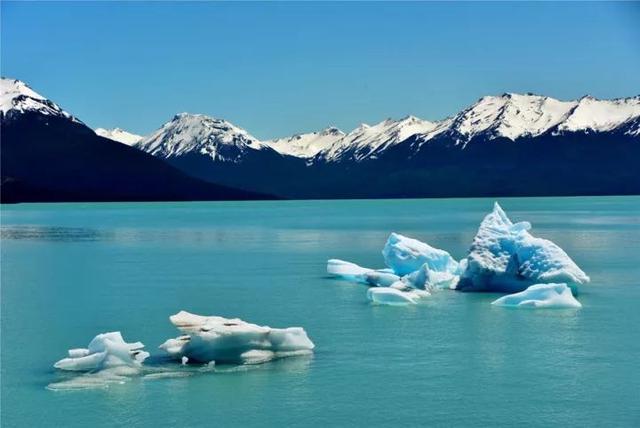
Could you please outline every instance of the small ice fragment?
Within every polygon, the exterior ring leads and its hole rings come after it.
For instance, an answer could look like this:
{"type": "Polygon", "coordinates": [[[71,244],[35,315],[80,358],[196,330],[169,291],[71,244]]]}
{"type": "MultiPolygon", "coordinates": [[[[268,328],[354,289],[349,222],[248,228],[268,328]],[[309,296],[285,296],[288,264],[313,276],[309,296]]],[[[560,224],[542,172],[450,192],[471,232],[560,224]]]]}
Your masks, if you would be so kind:
{"type": "Polygon", "coordinates": [[[87,349],[80,348],[70,349],[68,352],[69,357],[60,360],[54,364],[55,368],[63,370],[76,371],[84,371],[103,370],[109,368],[124,366],[134,367],[138,368],[149,355],[148,353],[143,350],[144,345],[140,342],[130,343],[126,343],[119,332],[111,332],[97,335],[90,343],[87,349]]]}
{"type": "Polygon", "coordinates": [[[548,284],[536,284],[529,287],[525,290],[521,292],[504,296],[491,303],[497,306],[527,308],[578,308],[582,307],[581,303],[574,297],[569,287],[563,283],[552,283],[548,284]]]}
{"type": "Polygon", "coordinates": [[[374,287],[367,290],[367,298],[372,302],[376,304],[396,306],[401,306],[417,304],[420,298],[429,296],[428,292],[424,290],[402,289],[403,284],[399,282],[390,287],[374,287]]]}
{"type": "Polygon", "coordinates": [[[337,259],[331,259],[327,261],[327,274],[351,281],[365,282],[365,274],[373,271],[373,269],[365,268],[350,262],[337,259]]]}

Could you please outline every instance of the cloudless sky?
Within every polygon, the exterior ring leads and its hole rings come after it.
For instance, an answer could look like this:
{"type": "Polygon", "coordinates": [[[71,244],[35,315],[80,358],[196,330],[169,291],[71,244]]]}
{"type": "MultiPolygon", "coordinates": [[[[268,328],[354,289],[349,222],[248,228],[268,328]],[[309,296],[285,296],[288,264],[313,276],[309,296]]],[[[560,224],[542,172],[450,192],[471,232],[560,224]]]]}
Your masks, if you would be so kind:
{"type": "Polygon", "coordinates": [[[142,135],[151,132],[178,112],[202,113],[226,119],[262,139],[320,129],[332,124],[349,131],[361,122],[374,123],[389,117],[397,118],[410,114],[435,121],[457,112],[482,96],[507,92],[532,92],[569,100],[586,94],[606,98],[640,95],[640,3],[337,3],[278,3],[70,2],[1,2],[1,75],[20,79],[93,127],[120,127],[142,135]]]}

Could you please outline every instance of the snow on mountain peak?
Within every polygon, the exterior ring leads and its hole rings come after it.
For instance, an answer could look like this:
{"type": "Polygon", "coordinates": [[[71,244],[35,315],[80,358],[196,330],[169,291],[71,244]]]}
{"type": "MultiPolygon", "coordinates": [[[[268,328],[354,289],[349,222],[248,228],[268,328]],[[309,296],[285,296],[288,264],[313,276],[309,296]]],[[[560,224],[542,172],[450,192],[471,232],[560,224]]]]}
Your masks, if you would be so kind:
{"type": "Polygon", "coordinates": [[[246,131],[224,120],[211,117],[201,114],[179,113],[159,129],[138,143],[137,147],[154,155],[168,158],[182,155],[193,152],[207,155],[216,160],[236,162],[240,160],[241,154],[248,149],[261,149],[267,146],[246,131]]]}
{"type": "Polygon", "coordinates": [[[590,96],[584,96],[579,100],[569,116],[558,128],[561,131],[608,131],[613,129],[624,123],[640,117],[640,96],[628,98],[608,100],[599,100],[590,96]]]}
{"type": "Polygon", "coordinates": [[[119,128],[110,129],[98,128],[94,132],[98,135],[124,144],[130,146],[134,145],[143,139],[143,137],[123,130],[119,128]]]}
{"type": "Polygon", "coordinates": [[[338,135],[342,136],[346,134],[342,131],[338,128],[333,126],[329,126],[321,131],[319,135],[338,135]]]}
{"type": "Polygon", "coordinates": [[[424,134],[428,133],[436,128],[437,123],[422,120],[413,116],[408,116],[399,120],[387,119],[375,125],[362,124],[352,131],[336,141],[324,150],[318,153],[320,157],[326,160],[335,160],[340,158],[347,152],[352,153],[354,158],[359,161],[369,157],[375,157],[375,152],[381,151],[398,143],[416,134],[424,134]]]}
{"type": "Polygon", "coordinates": [[[281,154],[304,158],[310,158],[314,156],[319,152],[329,147],[336,141],[346,135],[342,131],[335,127],[330,126],[319,132],[296,134],[290,137],[280,138],[263,142],[281,154]]]}
{"type": "Polygon", "coordinates": [[[20,80],[5,78],[0,78],[0,112],[3,116],[7,116],[9,112],[24,113],[30,111],[34,111],[49,116],[59,116],[81,123],[80,121],[67,112],[61,109],[58,105],[47,99],[33,90],[25,83],[20,80]]]}
{"type": "Polygon", "coordinates": [[[494,137],[501,136],[514,140],[523,136],[536,136],[559,124],[567,117],[577,102],[572,101],[564,102],[548,97],[530,94],[523,95],[511,93],[507,93],[500,96],[487,96],[482,98],[472,106],[458,114],[453,121],[453,129],[463,135],[467,140],[481,133],[490,132],[494,137]]]}
{"type": "Polygon", "coordinates": [[[488,133],[489,138],[504,137],[513,140],[526,136],[536,136],[549,131],[608,131],[640,116],[640,101],[639,97],[611,100],[600,100],[588,95],[584,96],[576,101],[561,101],[554,98],[531,94],[506,93],[500,96],[486,96],[467,109],[458,114],[453,120],[452,129],[462,135],[465,143],[478,134],[488,133]]]}

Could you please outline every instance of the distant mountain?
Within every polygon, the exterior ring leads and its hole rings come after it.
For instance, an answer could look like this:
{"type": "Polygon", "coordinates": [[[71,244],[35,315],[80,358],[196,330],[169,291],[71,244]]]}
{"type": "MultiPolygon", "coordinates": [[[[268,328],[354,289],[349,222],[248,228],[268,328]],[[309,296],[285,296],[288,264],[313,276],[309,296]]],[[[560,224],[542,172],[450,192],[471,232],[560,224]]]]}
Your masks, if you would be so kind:
{"type": "Polygon", "coordinates": [[[305,166],[303,159],[282,154],[265,142],[261,142],[246,131],[224,120],[198,114],[180,113],[134,146],[139,149],[162,159],[171,165],[194,177],[212,182],[221,182],[227,185],[272,194],[273,189],[279,189],[292,179],[292,173],[302,174],[305,166]]]}
{"type": "Polygon", "coordinates": [[[538,95],[505,93],[499,96],[487,96],[450,118],[433,122],[409,116],[399,120],[388,119],[375,125],[361,125],[347,134],[335,128],[260,142],[245,131],[223,120],[199,115],[179,115],[136,146],[165,160],[187,173],[199,178],[251,190],[274,193],[284,197],[301,198],[495,196],[640,194],[640,177],[636,164],[640,154],[640,97],[610,100],[600,100],[587,96],[575,101],[562,101],[538,95]],[[186,119],[188,125],[176,126],[186,119]]]}
{"type": "Polygon", "coordinates": [[[265,141],[264,143],[280,153],[286,155],[302,158],[312,158],[320,152],[329,149],[335,143],[345,137],[345,133],[335,127],[329,127],[319,132],[315,132],[292,135],[294,136],[265,141]]]}
{"type": "Polygon", "coordinates": [[[181,200],[238,199],[263,198],[260,195],[202,181],[188,176],[149,154],[97,135],[82,122],[20,81],[2,78],[0,82],[1,168],[0,194],[2,202],[70,201],[181,200]]]}
{"type": "Polygon", "coordinates": [[[110,129],[98,128],[95,129],[95,133],[100,136],[106,138],[125,144],[129,146],[133,146],[134,145],[143,139],[143,137],[123,130],[119,128],[110,129]]]}
{"type": "Polygon", "coordinates": [[[362,124],[352,131],[318,153],[314,158],[314,162],[327,162],[360,161],[367,159],[373,159],[382,152],[416,134],[427,134],[437,128],[437,123],[426,121],[413,116],[408,116],[399,120],[388,119],[374,125],[362,124]]]}

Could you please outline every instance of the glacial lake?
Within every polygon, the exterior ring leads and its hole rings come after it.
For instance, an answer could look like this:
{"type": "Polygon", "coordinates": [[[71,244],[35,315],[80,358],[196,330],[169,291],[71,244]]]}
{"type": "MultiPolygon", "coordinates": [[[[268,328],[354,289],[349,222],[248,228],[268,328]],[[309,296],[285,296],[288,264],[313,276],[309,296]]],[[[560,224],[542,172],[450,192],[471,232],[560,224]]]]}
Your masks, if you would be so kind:
{"type": "Polygon", "coordinates": [[[513,221],[530,220],[533,234],[556,241],[593,280],[581,289],[579,310],[523,310],[494,307],[490,303],[500,295],[438,291],[422,305],[407,307],[371,306],[366,299],[366,287],[325,277],[326,259],[340,258],[371,267],[383,267],[381,249],[392,230],[422,240],[463,258],[482,218],[492,209],[493,199],[308,201],[179,203],[45,204],[1,206],[1,406],[3,427],[272,426],[640,426],[640,197],[599,197],[595,198],[503,198],[498,200],[513,221]],[[52,390],[46,386],[71,378],[51,368],[70,348],[85,347],[97,333],[120,330],[127,341],[142,341],[154,356],[160,353],[156,346],[178,334],[167,318],[182,309],[195,313],[236,317],[265,326],[303,326],[316,345],[314,356],[285,359],[257,366],[218,371],[170,365],[176,376],[139,376],[104,389],[52,390]]]}

